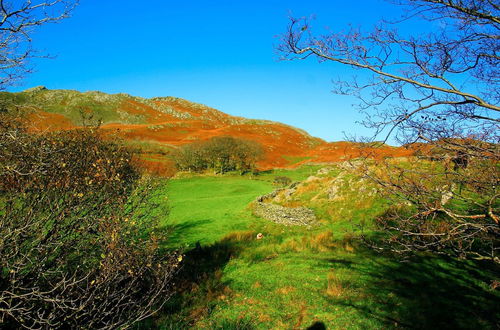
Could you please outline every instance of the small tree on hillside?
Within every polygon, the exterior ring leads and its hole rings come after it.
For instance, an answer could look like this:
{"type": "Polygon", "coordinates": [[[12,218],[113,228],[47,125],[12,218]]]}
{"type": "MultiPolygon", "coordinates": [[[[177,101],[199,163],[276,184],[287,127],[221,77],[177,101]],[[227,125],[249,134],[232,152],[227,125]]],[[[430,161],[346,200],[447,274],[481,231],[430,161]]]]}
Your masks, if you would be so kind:
{"type": "Polygon", "coordinates": [[[243,173],[254,169],[257,161],[262,157],[262,147],[257,143],[253,141],[227,136],[222,136],[220,137],[215,137],[206,142],[206,149],[210,165],[210,167],[220,173],[231,171],[239,171],[243,173]]]}
{"type": "Polygon", "coordinates": [[[233,157],[235,161],[235,169],[242,173],[251,171],[255,170],[257,162],[262,159],[263,155],[263,150],[261,145],[255,141],[240,139],[239,143],[235,147],[233,153],[233,157]]]}
{"type": "Polygon", "coordinates": [[[202,143],[197,142],[183,146],[174,152],[173,155],[177,168],[181,170],[189,171],[200,172],[208,168],[208,164],[206,160],[206,151],[204,148],[202,143]]]}
{"type": "Polygon", "coordinates": [[[234,151],[237,143],[235,139],[231,137],[214,137],[206,142],[204,146],[207,156],[207,160],[210,168],[214,169],[215,172],[222,173],[235,169],[233,158],[234,151]]]}
{"type": "Polygon", "coordinates": [[[402,7],[406,11],[401,19],[395,22],[383,22],[371,32],[364,32],[359,29],[321,35],[314,34],[307,19],[292,19],[279,47],[284,59],[301,59],[315,57],[322,62],[339,63],[361,71],[364,75],[348,80],[338,80],[333,88],[336,93],[354,95],[360,99],[359,109],[367,115],[362,123],[376,133],[369,140],[392,138],[402,144],[424,143],[422,155],[443,154],[442,159],[426,160],[401,167],[395,162],[387,162],[383,171],[372,171],[368,174],[394,196],[407,201],[406,206],[393,211],[391,216],[380,221],[381,225],[391,233],[388,240],[394,250],[401,252],[421,250],[491,260],[500,264],[499,251],[499,175],[500,75],[499,67],[500,59],[500,6],[494,1],[460,0],[456,1],[434,0],[393,0],[394,4],[402,7]],[[403,35],[397,27],[413,20],[419,20],[424,30],[411,35],[403,35]]]}
{"type": "Polygon", "coordinates": [[[243,173],[254,170],[257,162],[263,155],[262,147],[257,143],[253,141],[227,136],[213,137],[209,140],[186,145],[181,147],[174,155],[177,166],[180,170],[185,170],[199,172],[209,169],[213,169],[217,173],[224,173],[230,171],[239,171],[243,173]]]}

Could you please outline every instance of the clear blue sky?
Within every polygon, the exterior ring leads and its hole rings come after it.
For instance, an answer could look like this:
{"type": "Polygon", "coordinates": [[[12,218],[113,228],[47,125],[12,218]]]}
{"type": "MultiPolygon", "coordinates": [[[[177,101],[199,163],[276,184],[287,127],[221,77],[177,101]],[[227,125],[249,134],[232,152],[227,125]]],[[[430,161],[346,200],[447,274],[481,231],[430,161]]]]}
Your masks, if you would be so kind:
{"type": "Polygon", "coordinates": [[[118,1],[82,0],[70,18],[60,23],[42,27],[33,37],[35,47],[57,57],[53,59],[41,59],[34,61],[36,71],[25,79],[21,85],[10,90],[16,91],[39,85],[52,89],[98,90],[109,93],[123,92],[142,97],[175,96],[208,105],[230,114],[252,118],[275,120],[305,129],[311,134],[330,141],[343,140],[343,132],[362,134],[367,132],[354,122],[361,118],[351,105],[357,101],[350,97],[335,95],[330,92],[332,78],[352,75],[347,68],[330,63],[319,63],[315,60],[287,62],[279,61],[273,46],[278,43],[277,35],[285,31],[290,13],[294,16],[317,15],[314,25],[335,30],[347,28],[348,24],[369,28],[381,18],[396,15],[400,10],[381,0],[344,1],[309,0],[305,1],[240,1],[232,0],[216,1],[122,0],[118,1]]]}

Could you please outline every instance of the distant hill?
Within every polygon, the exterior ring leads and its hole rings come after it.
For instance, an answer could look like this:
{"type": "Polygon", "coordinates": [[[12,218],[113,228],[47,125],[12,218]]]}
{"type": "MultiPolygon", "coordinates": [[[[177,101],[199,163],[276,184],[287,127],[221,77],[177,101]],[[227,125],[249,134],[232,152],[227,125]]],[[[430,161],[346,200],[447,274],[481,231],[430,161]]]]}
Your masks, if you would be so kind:
{"type": "Polygon", "coordinates": [[[81,126],[86,122],[100,121],[103,130],[123,139],[138,151],[141,164],[152,171],[167,175],[172,172],[172,162],[167,155],[171,150],[185,144],[218,136],[230,135],[256,141],[263,145],[265,152],[265,157],[259,164],[260,169],[297,166],[306,163],[329,163],[357,157],[367,152],[373,157],[398,156],[407,156],[412,154],[411,150],[387,146],[376,148],[369,145],[362,145],[349,142],[337,142],[329,143],[319,138],[313,137],[303,130],[281,123],[264,120],[249,119],[229,115],[210,107],[174,97],[157,97],[148,99],[124,94],[108,94],[97,91],[81,92],[70,90],[50,90],[40,86],[16,93],[0,92],[0,106],[7,109],[16,107],[27,110],[29,114],[30,129],[35,132],[70,129],[81,126]]]}

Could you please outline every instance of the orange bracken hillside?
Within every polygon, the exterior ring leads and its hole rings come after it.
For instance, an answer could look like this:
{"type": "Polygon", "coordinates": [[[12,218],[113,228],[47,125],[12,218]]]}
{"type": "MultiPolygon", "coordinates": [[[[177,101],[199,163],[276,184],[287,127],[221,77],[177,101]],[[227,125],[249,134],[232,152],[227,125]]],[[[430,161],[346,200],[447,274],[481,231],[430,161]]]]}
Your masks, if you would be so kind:
{"type": "Polygon", "coordinates": [[[262,120],[255,120],[232,116],[203,105],[172,97],[146,99],[125,94],[117,94],[111,95],[99,92],[88,92],[84,93],[66,90],[49,90],[43,87],[38,87],[18,93],[0,93],[0,102],[30,110],[29,119],[31,130],[36,132],[69,129],[81,126],[85,120],[90,121],[100,120],[102,129],[111,136],[121,138],[142,150],[140,160],[143,166],[161,174],[168,175],[172,173],[172,162],[168,157],[169,151],[182,145],[217,136],[229,135],[259,142],[264,148],[266,157],[258,164],[260,169],[297,166],[306,163],[324,163],[335,162],[367,155],[375,158],[408,156],[412,154],[412,150],[387,146],[373,148],[349,142],[337,142],[329,143],[311,136],[304,131],[284,124],[262,120]]]}

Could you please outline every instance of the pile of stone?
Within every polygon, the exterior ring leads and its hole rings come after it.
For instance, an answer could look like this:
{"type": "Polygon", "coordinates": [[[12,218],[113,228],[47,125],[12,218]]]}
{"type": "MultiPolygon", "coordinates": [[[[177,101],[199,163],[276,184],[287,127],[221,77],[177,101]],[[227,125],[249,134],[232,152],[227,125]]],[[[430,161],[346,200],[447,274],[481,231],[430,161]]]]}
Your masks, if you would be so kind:
{"type": "Polygon", "coordinates": [[[255,202],[253,206],[253,212],[255,215],[274,222],[280,224],[287,225],[285,226],[293,225],[310,226],[316,223],[317,219],[312,210],[305,207],[298,207],[292,208],[274,204],[269,203],[255,202]]]}
{"type": "MultiPolygon", "coordinates": [[[[286,188],[281,188],[270,193],[259,197],[253,202],[252,206],[253,212],[255,215],[273,222],[287,226],[291,225],[310,226],[316,223],[317,219],[312,209],[304,207],[287,207],[271,203],[270,201],[282,191],[287,190],[286,188]]],[[[291,187],[293,190],[295,187],[291,187]]]]}

